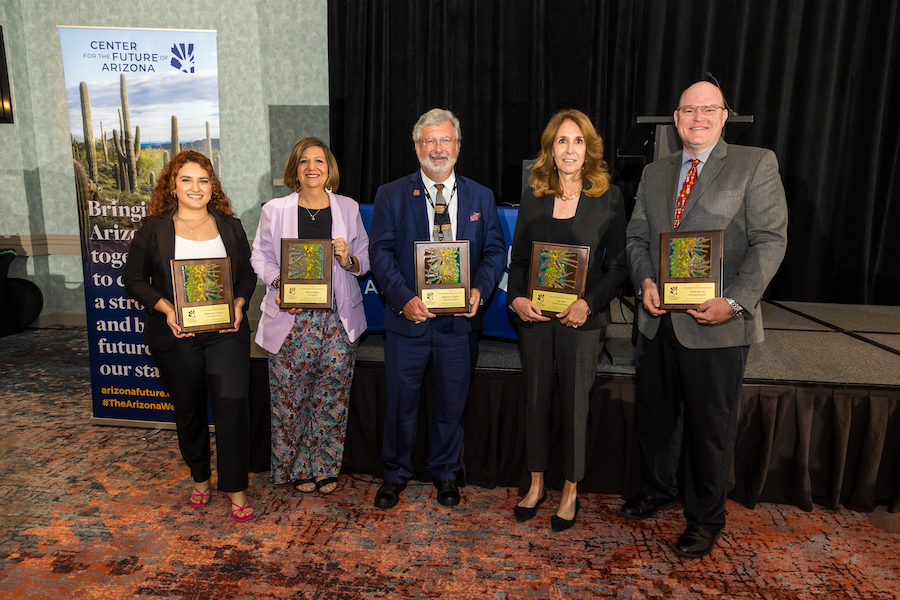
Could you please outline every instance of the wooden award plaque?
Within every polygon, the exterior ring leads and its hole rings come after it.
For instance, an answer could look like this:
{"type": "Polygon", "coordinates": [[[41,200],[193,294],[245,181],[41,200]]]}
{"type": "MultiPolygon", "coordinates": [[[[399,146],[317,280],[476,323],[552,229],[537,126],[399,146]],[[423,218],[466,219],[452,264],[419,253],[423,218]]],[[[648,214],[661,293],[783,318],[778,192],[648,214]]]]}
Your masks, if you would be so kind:
{"type": "Polygon", "coordinates": [[[282,239],[281,248],[281,269],[280,310],[297,309],[320,309],[331,310],[333,306],[333,269],[334,261],[332,239],[282,239]]]}
{"type": "Polygon", "coordinates": [[[234,320],[233,294],[230,259],[226,257],[209,259],[171,259],[170,264],[173,279],[174,305],[177,321],[184,333],[194,333],[211,332],[233,328],[234,320]]]}
{"type": "Polygon", "coordinates": [[[470,281],[469,240],[449,242],[415,242],[416,292],[431,312],[437,315],[469,313],[470,281]]]}
{"type": "Polygon", "coordinates": [[[669,311],[684,311],[697,308],[706,300],[722,296],[723,264],[723,248],[724,232],[720,230],[687,232],[661,233],[659,247],[659,276],[657,282],[662,309],[669,311]]]}
{"type": "Polygon", "coordinates": [[[532,250],[528,281],[528,298],[538,306],[544,316],[554,318],[578,299],[583,298],[585,289],[590,250],[587,246],[568,245],[534,241],[532,245],[532,250]]]}

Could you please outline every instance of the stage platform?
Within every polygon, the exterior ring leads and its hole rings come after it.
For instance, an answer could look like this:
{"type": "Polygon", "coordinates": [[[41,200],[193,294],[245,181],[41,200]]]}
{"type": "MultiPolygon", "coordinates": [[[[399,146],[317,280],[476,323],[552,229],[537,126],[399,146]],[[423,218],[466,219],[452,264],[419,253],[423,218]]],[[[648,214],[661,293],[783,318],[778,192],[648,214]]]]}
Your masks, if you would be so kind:
{"type": "MultiPolygon", "coordinates": [[[[765,341],[751,348],[746,369],[737,447],[732,473],[731,498],[751,508],[759,501],[790,503],[811,511],[813,503],[869,511],[885,503],[892,512],[900,511],[900,307],[825,304],[771,301],[763,303],[765,341]]],[[[483,338],[468,407],[461,481],[480,486],[528,486],[525,469],[524,402],[517,342],[513,341],[483,338]]],[[[606,341],[614,356],[604,352],[599,359],[588,424],[587,473],[579,488],[583,492],[614,493],[628,497],[640,489],[640,457],[634,434],[634,365],[630,358],[633,297],[614,301],[606,341]]],[[[351,395],[350,419],[342,470],[380,476],[379,455],[385,406],[383,334],[369,331],[361,341],[351,395]]],[[[423,395],[415,465],[424,465],[432,401],[428,380],[423,395]]],[[[255,360],[252,399],[258,408],[268,398],[264,360],[255,360]]],[[[549,486],[559,488],[562,481],[558,435],[547,476],[549,486]]],[[[254,435],[259,469],[266,455],[264,430],[254,435]]],[[[559,429],[559,414],[554,411],[554,429],[559,429]]],[[[416,476],[428,479],[423,469],[416,476]]]]}
{"type": "MultiPolygon", "coordinates": [[[[762,302],[766,341],[751,347],[745,374],[745,384],[767,384],[828,385],[900,388],[900,307],[825,304],[793,302],[762,302]]],[[[481,342],[478,368],[505,371],[521,371],[517,341],[484,338],[481,342]]],[[[634,297],[614,300],[611,306],[612,323],[606,331],[607,343],[618,349],[623,344],[631,347],[634,297]]],[[[614,357],[604,350],[598,365],[598,376],[634,376],[633,360],[617,351],[614,357]]],[[[362,339],[357,361],[383,363],[383,334],[370,332],[362,339]]]]}

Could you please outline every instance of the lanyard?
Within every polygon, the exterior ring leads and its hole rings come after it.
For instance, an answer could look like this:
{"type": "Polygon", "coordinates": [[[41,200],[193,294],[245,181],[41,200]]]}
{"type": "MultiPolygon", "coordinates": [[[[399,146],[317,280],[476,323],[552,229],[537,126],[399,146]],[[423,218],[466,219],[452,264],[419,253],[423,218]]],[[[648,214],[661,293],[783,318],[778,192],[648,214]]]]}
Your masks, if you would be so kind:
{"type": "MultiPolygon", "coordinates": [[[[435,210],[435,204],[430,195],[428,188],[428,186],[423,184],[424,191],[426,199],[433,210],[435,210]]],[[[457,190],[457,182],[455,179],[454,184],[448,199],[446,203],[449,211],[449,206],[457,190]]]]}

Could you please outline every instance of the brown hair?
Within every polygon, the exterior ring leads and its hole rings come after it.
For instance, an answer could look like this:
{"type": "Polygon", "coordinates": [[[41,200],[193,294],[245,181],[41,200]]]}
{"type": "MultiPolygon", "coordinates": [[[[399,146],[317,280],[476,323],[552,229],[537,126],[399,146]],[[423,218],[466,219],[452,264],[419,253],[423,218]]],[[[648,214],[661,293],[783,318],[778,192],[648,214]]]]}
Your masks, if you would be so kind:
{"type": "Polygon", "coordinates": [[[583,191],[588,196],[597,197],[606,192],[610,184],[610,177],[607,164],[603,158],[603,147],[602,140],[588,117],[579,110],[568,109],[557,112],[549,121],[541,137],[541,150],[532,169],[528,182],[537,197],[552,196],[562,196],[562,191],[552,152],[552,147],[559,129],[565,120],[571,120],[580,128],[586,144],[586,152],[582,173],[583,191]]]}
{"type": "Polygon", "coordinates": [[[300,160],[304,152],[311,147],[318,147],[322,148],[325,155],[328,166],[328,176],[325,183],[325,189],[333,191],[337,190],[340,179],[338,164],[333,154],[325,143],[320,139],[316,137],[306,137],[297,142],[291,150],[284,173],[284,186],[296,193],[299,191],[299,182],[297,173],[300,160]]]}
{"type": "Polygon", "coordinates": [[[161,215],[176,206],[177,202],[175,194],[177,174],[186,163],[196,163],[207,172],[212,186],[211,197],[207,208],[226,216],[235,216],[230,201],[216,176],[211,161],[204,155],[194,150],[186,150],[180,152],[164,166],[151,193],[151,200],[147,211],[151,215],[161,215]]]}

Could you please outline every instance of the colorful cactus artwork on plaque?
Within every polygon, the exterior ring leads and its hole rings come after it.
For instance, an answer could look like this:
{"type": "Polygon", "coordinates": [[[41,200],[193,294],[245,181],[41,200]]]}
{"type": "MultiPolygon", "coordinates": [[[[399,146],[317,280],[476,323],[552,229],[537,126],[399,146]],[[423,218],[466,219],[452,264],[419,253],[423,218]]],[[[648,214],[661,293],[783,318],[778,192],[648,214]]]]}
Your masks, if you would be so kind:
{"type": "Polygon", "coordinates": [[[427,285],[444,284],[457,284],[461,282],[460,251],[458,247],[434,247],[432,248],[426,248],[424,253],[425,269],[425,281],[427,285]]]}
{"type": "Polygon", "coordinates": [[[289,252],[289,260],[288,277],[292,280],[318,280],[324,278],[324,249],[322,244],[300,243],[295,243],[290,245],[289,252]]]}
{"type": "Polygon", "coordinates": [[[671,238],[669,244],[669,276],[677,278],[706,278],[711,276],[711,260],[710,253],[712,240],[708,237],[686,237],[682,238],[671,238]]]}
{"type": "Polygon", "coordinates": [[[574,252],[560,250],[542,249],[540,255],[537,285],[544,288],[563,289],[575,289],[575,278],[578,261],[578,255],[574,252]]]}
{"type": "Polygon", "coordinates": [[[222,299],[224,295],[224,287],[222,279],[221,266],[217,264],[194,264],[182,266],[182,274],[184,285],[185,302],[190,303],[222,299]]]}

